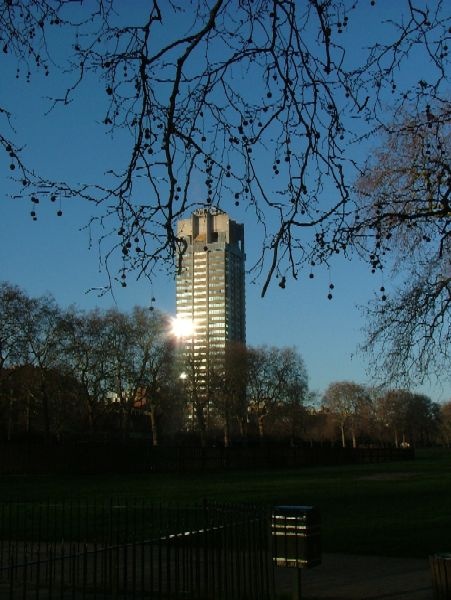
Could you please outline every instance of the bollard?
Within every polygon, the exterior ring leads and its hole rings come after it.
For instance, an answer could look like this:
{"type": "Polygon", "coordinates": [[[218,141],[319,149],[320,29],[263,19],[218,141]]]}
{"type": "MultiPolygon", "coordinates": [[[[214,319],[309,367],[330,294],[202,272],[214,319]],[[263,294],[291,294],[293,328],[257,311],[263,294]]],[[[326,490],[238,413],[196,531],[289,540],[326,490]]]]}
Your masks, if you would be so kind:
{"type": "Polygon", "coordinates": [[[314,507],[306,506],[289,505],[273,507],[272,519],[273,562],[279,567],[295,568],[293,590],[293,600],[301,600],[301,569],[314,567],[321,564],[321,542],[319,513],[314,507]]]}
{"type": "Polygon", "coordinates": [[[449,600],[451,597],[451,554],[449,553],[436,554],[429,557],[434,595],[434,600],[449,600]]]}

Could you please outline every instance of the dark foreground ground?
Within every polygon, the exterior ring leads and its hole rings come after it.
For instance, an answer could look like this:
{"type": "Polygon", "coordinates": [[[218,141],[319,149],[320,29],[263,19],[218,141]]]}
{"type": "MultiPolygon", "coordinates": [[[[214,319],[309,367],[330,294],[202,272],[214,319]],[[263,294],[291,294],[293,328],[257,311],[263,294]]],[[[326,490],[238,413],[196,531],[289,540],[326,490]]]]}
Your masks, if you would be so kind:
{"type": "MultiPolygon", "coordinates": [[[[433,595],[431,574],[428,559],[413,559],[347,555],[335,554],[325,554],[321,565],[315,568],[303,570],[301,576],[302,600],[433,600],[433,595]]],[[[277,583],[276,588],[281,598],[288,600],[292,598],[292,592],[295,582],[296,570],[279,568],[276,572],[277,583]]]]}

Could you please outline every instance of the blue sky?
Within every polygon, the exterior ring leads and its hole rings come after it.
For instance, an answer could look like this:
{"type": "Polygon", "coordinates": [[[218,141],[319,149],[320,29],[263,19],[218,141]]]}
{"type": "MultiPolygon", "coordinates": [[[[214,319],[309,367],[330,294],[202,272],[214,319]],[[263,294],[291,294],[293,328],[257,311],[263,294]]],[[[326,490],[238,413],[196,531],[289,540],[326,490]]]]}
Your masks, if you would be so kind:
{"type": "MultiPolygon", "coordinates": [[[[32,208],[27,201],[8,197],[16,189],[9,179],[8,158],[0,154],[1,191],[0,204],[0,279],[19,285],[33,296],[51,292],[62,307],[72,304],[85,308],[116,306],[125,311],[136,305],[148,306],[154,296],[157,308],[175,314],[175,284],[172,276],[163,273],[151,284],[145,280],[134,281],[130,276],[127,289],[114,284],[112,292],[101,296],[94,290],[103,288],[109,281],[102,266],[96,242],[99,231],[94,225],[91,248],[89,230],[85,227],[91,216],[96,214],[96,207],[79,200],[64,203],[62,217],[56,215],[59,205],[50,204],[38,207],[38,220],[34,223],[28,214],[32,208]]],[[[309,374],[311,389],[321,392],[333,381],[352,380],[362,383],[371,383],[366,376],[367,360],[358,350],[358,344],[363,341],[362,328],[364,324],[359,305],[365,305],[384,283],[380,274],[372,275],[367,265],[342,259],[336,261],[331,271],[315,271],[315,279],[309,279],[307,269],[297,282],[289,281],[284,291],[274,282],[264,299],[260,297],[262,280],[253,285],[249,276],[247,282],[247,341],[251,345],[295,346],[303,357],[309,374]],[[333,300],[327,300],[330,282],[334,284],[333,300]]],[[[119,163],[128,150],[127,140],[119,135],[114,138],[108,137],[94,124],[104,118],[104,86],[87,85],[79,97],[80,101],[67,109],[60,107],[44,117],[48,105],[47,96],[63,82],[57,77],[36,75],[29,86],[15,79],[15,64],[6,65],[3,78],[9,84],[0,91],[0,105],[13,109],[18,115],[13,123],[19,140],[26,145],[25,152],[37,171],[58,179],[93,181],[99,174],[119,163]]],[[[256,224],[251,214],[240,207],[229,211],[232,218],[245,224],[246,248],[249,266],[253,263],[259,250],[256,240],[256,224]]],[[[451,399],[451,388],[432,383],[419,389],[437,401],[451,399]]],[[[361,40],[354,39],[357,48],[361,40]]]]}
{"type": "MultiPolygon", "coordinates": [[[[331,301],[327,299],[329,276],[324,272],[318,272],[313,280],[305,276],[298,282],[288,282],[285,291],[276,286],[271,286],[265,297],[261,298],[261,286],[251,284],[247,277],[247,338],[250,345],[296,346],[304,359],[309,373],[311,389],[321,391],[332,381],[345,379],[366,382],[366,361],[356,352],[358,343],[362,340],[360,329],[363,324],[357,304],[364,304],[374,291],[377,276],[370,275],[367,266],[345,261],[333,269],[334,297],[331,301]]],[[[45,211],[41,211],[37,222],[33,222],[22,203],[2,200],[8,210],[3,209],[0,225],[0,277],[22,287],[32,296],[51,292],[62,307],[73,303],[84,308],[117,306],[125,311],[136,305],[148,306],[155,296],[155,305],[171,314],[175,314],[175,284],[171,277],[162,275],[152,286],[146,281],[134,281],[130,278],[127,288],[114,287],[114,297],[108,293],[101,297],[91,288],[102,288],[106,283],[106,276],[100,264],[96,245],[90,251],[88,231],[80,230],[85,224],[86,214],[83,206],[64,206],[63,217],[57,217],[53,206],[45,211]]],[[[250,244],[252,225],[246,223],[247,249],[250,244]]]]}

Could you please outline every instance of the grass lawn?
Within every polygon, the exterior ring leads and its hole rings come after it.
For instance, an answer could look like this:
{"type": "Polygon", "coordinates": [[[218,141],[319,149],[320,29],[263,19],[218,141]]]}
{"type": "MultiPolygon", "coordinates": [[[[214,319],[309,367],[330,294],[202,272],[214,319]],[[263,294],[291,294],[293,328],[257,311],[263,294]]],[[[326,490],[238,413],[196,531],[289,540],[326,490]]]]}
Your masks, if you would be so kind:
{"type": "Polygon", "coordinates": [[[328,468],[305,468],[301,470],[241,471],[218,473],[180,475],[174,474],[152,474],[144,475],[72,477],[34,476],[6,476],[0,479],[0,498],[17,500],[22,503],[57,502],[64,498],[81,498],[86,499],[116,497],[133,499],[144,498],[164,503],[191,504],[205,498],[222,502],[250,502],[269,505],[282,504],[314,505],[321,511],[323,550],[327,552],[422,557],[432,553],[451,551],[451,450],[419,450],[414,461],[328,468]]]}

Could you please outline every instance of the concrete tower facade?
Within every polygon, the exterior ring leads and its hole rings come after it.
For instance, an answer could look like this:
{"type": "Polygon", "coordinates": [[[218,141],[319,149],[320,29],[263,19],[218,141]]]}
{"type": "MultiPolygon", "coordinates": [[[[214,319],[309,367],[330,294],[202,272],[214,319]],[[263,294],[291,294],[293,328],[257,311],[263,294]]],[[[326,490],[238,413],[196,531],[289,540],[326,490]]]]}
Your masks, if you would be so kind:
{"type": "Polygon", "coordinates": [[[184,337],[184,354],[198,374],[199,387],[203,394],[208,393],[208,384],[209,374],[213,370],[219,374],[224,367],[226,349],[229,343],[245,343],[245,275],[244,226],[230,219],[226,213],[218,209],[197,209],[191,217],[178,222],[177,233],[186,243],[186,249],[181,259],[176,284],[176,296],[177,320],[193,324],[193,331],[184,337]]]}

